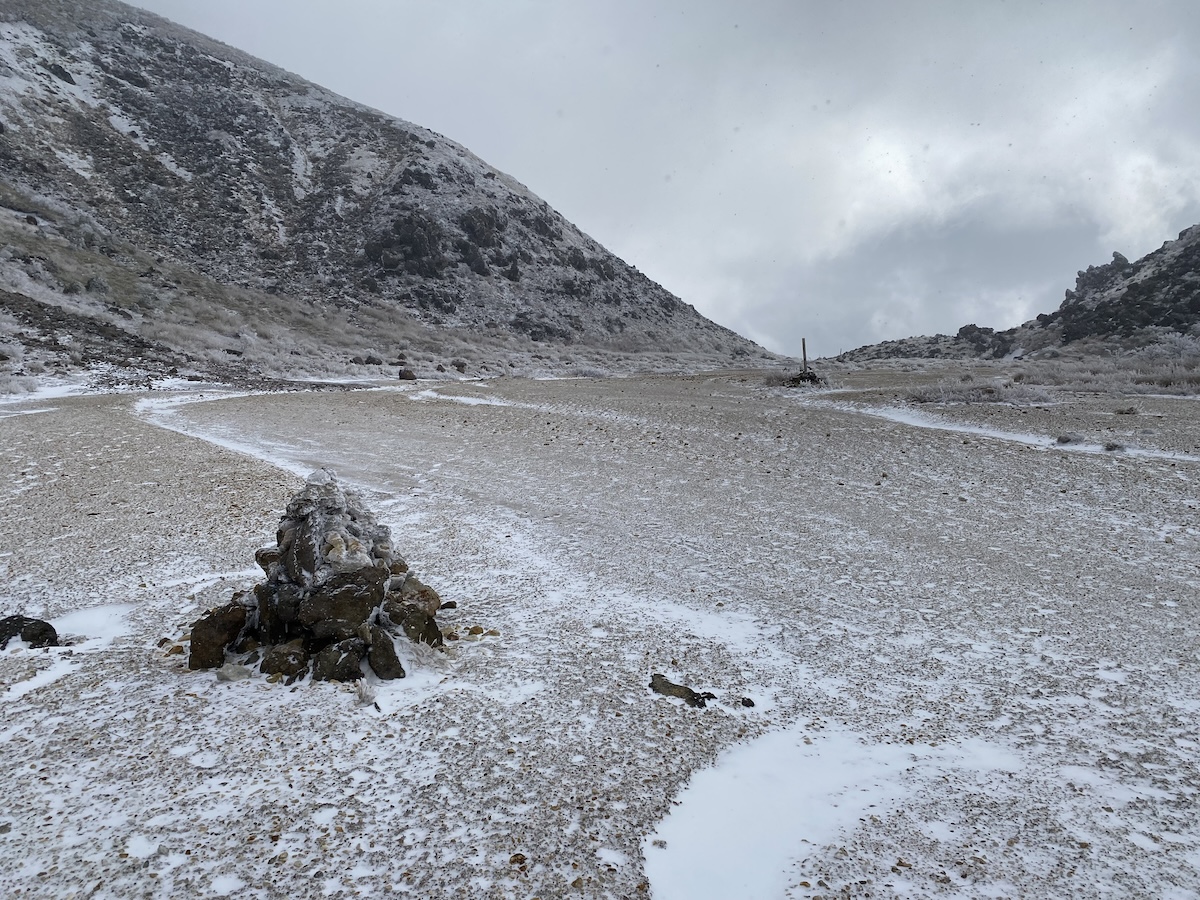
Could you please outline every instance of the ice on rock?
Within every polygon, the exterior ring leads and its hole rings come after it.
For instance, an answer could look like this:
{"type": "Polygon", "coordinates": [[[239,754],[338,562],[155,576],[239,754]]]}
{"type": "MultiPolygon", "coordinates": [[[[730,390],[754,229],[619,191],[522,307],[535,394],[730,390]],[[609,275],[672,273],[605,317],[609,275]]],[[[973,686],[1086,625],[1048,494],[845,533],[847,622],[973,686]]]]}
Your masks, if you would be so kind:
{"type": "Polygon", "coordinates": [[[309,476],[303,489],[290,500],[277,531],[277,546],[260,549],[255,556],[268,578],[251,593],[238,594],[228,606],[210,611],[192,629],[190,668],[216,668],[227,662],[254,662],[264,674],[290,683],[312,672],[313,680],[353,681],[362,677],[364,662],[382,680],[406,677],[395,650],[393,634],[405,633],[412,641],[439,646],[443,640],[434,616],[441,602],[436,592],[409,574],[408,566],[395,552],[388,527],[379,524],[358,495],[342,487],[333,471],[323,468],[309,476]]]}
{"type": "Polygon", "coordinates": [[[380,526],[357,494],[343,488],[332,470],[322,467],[308,477],[305,488],[290,502],[279,528],[278,542],[289,581],[306,586],[323,584],[331,575],[354,572],[372,565],[387,566],[394,560],[390,532],[386,526],[380,526]]]}

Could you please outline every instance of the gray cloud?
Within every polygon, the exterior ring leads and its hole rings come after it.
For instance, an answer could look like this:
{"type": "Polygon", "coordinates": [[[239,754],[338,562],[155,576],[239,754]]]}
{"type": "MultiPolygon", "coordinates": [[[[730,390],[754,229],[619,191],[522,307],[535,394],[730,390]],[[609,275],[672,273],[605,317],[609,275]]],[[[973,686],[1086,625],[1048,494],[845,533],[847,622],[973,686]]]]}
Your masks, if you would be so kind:
{"type": "Polygon", "coordinates": [[[801,334],[821,353],[918,332],[952,331],[969,320],[1002,328],[1056,307],[1078,268],[1105,261],[1113,249],[1138,257],[1200,219],[1200,124],[1193,86],[1200,82],[1200,6],[1181,2],[834,3],[605,0],[601,2],[413,2],[301,0],[142,0],[140,5],[254,53],[364,103],[440,131],[525,183],[592,235],[712,318],[784,352],[797,353],[801,334]]]}

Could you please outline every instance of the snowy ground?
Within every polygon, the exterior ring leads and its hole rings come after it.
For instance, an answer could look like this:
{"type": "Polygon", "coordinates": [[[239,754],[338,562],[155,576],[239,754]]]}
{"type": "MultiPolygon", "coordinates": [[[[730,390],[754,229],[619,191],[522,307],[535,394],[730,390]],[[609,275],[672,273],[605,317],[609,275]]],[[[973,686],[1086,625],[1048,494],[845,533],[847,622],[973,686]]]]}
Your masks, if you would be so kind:
{"type": "Polygon", "coordinates": [[[52,618],[72,647],[0,652],[0,765],[9,775],[0,816],[0,880],[14,897],[523,897],[788,898],[811,897],[1200,897],[1200,655],[1195,624],[1200,565],[1200,404],[1188,399],[1066,397],[1048,408],[903,406],[891,388],[811,394],[764,389],[760,378],[723,376],[419,385],[345,394],[203,395],[32,398],[0,407],[4,546],[0,551],[0,610],[52,618]],[[258,580],[251,552],[270,541],[287,497],[318,464],[361,486],[420,577],[460,605],[443,623],[499,629],[499,635],[408,658],[409,679],[375,687],[378,707],[361,705],[350,687],[217,682],[211,673],[189,673],[175,647],[199,612],[258,580]],[[653,671],[719,697],[699,711],[646,689],[653,671]]]}

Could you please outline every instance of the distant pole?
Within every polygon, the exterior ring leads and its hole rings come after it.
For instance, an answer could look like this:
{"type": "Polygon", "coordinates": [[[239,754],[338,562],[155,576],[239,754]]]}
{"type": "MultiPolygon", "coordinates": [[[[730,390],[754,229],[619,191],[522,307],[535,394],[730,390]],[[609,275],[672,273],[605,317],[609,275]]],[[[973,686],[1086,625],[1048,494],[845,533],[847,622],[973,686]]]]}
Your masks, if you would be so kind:
{"type": "Polygon", "coordinates": [[[804,372],[808,371],[807,357],[806,344],[806,339],[802,337],[802,348],[803,368],[804,372]]]}

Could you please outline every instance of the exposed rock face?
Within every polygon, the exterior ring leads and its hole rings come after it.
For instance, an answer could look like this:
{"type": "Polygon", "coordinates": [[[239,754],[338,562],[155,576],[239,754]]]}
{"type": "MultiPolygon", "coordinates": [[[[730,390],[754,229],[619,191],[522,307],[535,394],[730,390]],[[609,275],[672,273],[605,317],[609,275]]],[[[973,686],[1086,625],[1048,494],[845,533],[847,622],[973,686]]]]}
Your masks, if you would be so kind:
{"type": "Polygon", "coordinates": [[[409,573],[407,564],[395,553],[388,527],[379,524],[357,495],[344,489],[331,471],[323,469],[311,474],[305,487],[289,503],[278,528],[276,546],[260,549],[255,558],[268,577],[252,591],[204,615],[193,628],[190,668],[216,668],[227,662],[227,655],[268,644],[259,664],[261,673],[293,681],[311,672],[313,680],[351,681],[362,677],[364,659],[380,679],[402,678],[405,674],[389,628],[401,631],[412,640],[438,646],[443,639],[433,615],[442,603],[436,592],[409,573]]]}
{"type": "Polygon", "coordinates": [[[1036,318],[1044,327],[1057,330],[1064,344],[1088,336],[1131,335],[1140,329],[1158,327],[1185,333],[1200,321],[1200,225],[1182,231],[1176,240],[1166,242],[1159,249],[1132,263],[1120,253],[1114,251],[1112,261],[1102,266],[1089,266],[1087,270],[1078,272],[1074,290],[1067,290],[1063,302],[1056,312],[1036,318]]]}
{"type": "Polygon", "coordinates": [[[20,615],[15,615],[0,619],[0,649],[4,649],[12,638],[17,637],[26,642],[31,648],[40,648],[59,645],[56,630],[48,622],[20,615]]]}
{"type": "Polygon", "coordinates": [[[1118,342],[1159,329],[1185,334],[1200,325],[1200,224],[1180,232],[1178,237],[1133,263],[1117,251],[1110,262],[1078,271],[1074,289],[1066,289],[1064,300],[1056,311],[1041,314],[1020,326],[1001,331],[972,324],[963,326],[956,334],[914,337],[857,348],[837,356],[838,361],[864,361],[892,358],[1002,358],[1020,349],[1025,354],[1090,338],[1118,342]]]}

